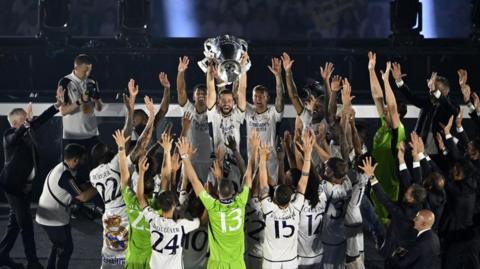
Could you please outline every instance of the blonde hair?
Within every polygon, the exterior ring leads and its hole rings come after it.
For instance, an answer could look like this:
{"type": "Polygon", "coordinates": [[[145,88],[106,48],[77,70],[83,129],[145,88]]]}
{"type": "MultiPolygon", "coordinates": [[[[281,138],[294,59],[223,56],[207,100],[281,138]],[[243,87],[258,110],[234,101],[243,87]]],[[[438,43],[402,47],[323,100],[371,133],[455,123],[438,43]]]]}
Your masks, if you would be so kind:
{"type": "Polygon", "coordinates": [[[26,113],[24,109],[20,108],[13,108],[9,113],[7,118],[10,124],[10,126],[12,126],[14,125],[16,120],[17,120],[19,116],[26,116],[26,113]]]}

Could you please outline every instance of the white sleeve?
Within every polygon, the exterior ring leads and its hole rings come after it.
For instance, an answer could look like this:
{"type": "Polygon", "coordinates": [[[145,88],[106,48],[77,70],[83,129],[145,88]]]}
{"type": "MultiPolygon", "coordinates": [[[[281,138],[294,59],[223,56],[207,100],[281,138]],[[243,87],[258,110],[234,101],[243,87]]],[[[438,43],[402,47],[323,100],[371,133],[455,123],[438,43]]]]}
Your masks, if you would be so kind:
{"type": "Polygon", "coordinates": [[[195,108],[193,104],[187,99],[187,101],[184,106],[180,106],[182,112],[184,113],[188,112],[192,114],[195,112],[195,108]]]}
{"type": "Polygon", "coordinates": [[[297,192],[294,197],[294,198],[291,202],[292,206],[298,211],[301,211],[303,208],[304,203],[305,199],[304,195],[301,193],[297,192]]]}
{"type": "Polygon", "coordinates": [[[243,123],[243,122],[245,118],[245,111],[242,112],[238,107],[235,107],[234,114],[232,116],[234,121],[236,121],[240,123],[240,124],[243,123]]]}
{"type": "MultiPolygon", "coordinates": [[[[112,159],[109,164],[110,168],[114,171],[118,173],[120,173],[119,160],[118,152],[112,159]]],[[[127,167],[128,165],[128,159],[130,158],[127,158],[127,167]]]]}
{"type": "Polygon", "coordinates": [[[200,220],[197,218],[196,218],[192,220],[183,219],[179,220],[179,224],[183,227],[185,233],[188,233],[199,228],[200,224],[200,220]]]}
{"type": "Polygon", "coordinates": [[[273,202],[272,202],[270,197],[268,197],[261,200],[261,208],[264,215],[265,216],[273,212],[273,202]]]}
{"type": "Polygon", "coordinates": [[[208,121],[209,123],[215,121],[218,117],[217,105],[214,105],[211,110],[207,109],[207,115],[208,121]]]}
{"type": "Polygon", "coordinates": [[[182,205],[187,201],[188,197],[188,192],[184,191],[181,191],[179,195],[179,201],[180,205],[182,205]]]}
{"type": "Polygon", "coordinates": [[[151,223],[153,221],[157,218],[160,217],[150,206],[148,206],[143,209],[143,214],[147,222],[147,223],[151,223]]]}

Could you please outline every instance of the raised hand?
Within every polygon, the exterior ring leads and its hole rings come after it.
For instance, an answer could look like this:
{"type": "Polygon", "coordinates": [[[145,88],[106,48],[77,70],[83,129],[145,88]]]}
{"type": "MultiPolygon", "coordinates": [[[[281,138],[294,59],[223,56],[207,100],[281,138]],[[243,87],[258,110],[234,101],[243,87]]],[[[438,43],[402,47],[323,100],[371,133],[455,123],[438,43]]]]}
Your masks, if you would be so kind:
{"type": "Polygon", "coordinates": [[[226,143],[225,141],[225,146],[231,150],[233,152],[235,152],[237,149],[237,144],[234,136],[228,136],[227,139],[226,143]]]}
{"type": "Polygon", "coordinates": [[[309,129],[303,133],[303,150],[305,158],[306,159],[311,158],[308,156],[311,156],[314,144],[315,144],[316,140],[316,138],[312,130],[310,129],[309,129]]]}
{"type": "Polygon", "coordinates": [[[455,119],[456,128],[458,129],[462,127],[463,115],[463,111],[464,110],[460,109],[459,113],[455,119]]]}
{"type": "Polygon", "coordinates": [[[26,108],[26,120],[30,122],[31,120],[32,122],[33,116],[33,109],[32,104],[30,101],[26,108]]]}
{"type": "Polygon", "coordinates": [[[281,55],[281,59],[282,61],[283,67],[286,73],[291,72],[292,66],[294,62],[294,60],[290,58],[290,56],[286,53],[285,52],[281,55]]]}
{"type": "Polygon", "coordinates": [[[159,75],[159,79],[161,84],[164,88],[170,88],[170,86],[171,86],[169,81],[168,78],[167,74],[163,72],[162,71],[159,75]]]}
{"type": "Polygon", "coordinates": [[[368,70],[373,71],[374,71],[376,63],[376,53],[375,53],[371,51],[369,51],[368,54],[369,61],[368,64],[368,70]]]}
{"type": "Polygon", "coordinates": [[[348,106],[351,105],[351,101],[355,98],[355,96],[351,96],[351,86],[347,78],[344,78],[342,82],[342,102],[344,106],[348,106]]]}
{"type": "Polygon", "coordinates": [[[145,174],[145,173],[148,169],[149,168],[149,164],[147,159],[146,156],[144,156],[140,158],[139,163],[138,170],[139,168],[139,174],[145,174]]]}
{"type": "Polygon", "coordinates": [[[212,167],[210,167],[210,170],[215,179],[217,179],[218,180],[223,178],[223,174],[221,162],[219,160],[215,160],[212,167]]]}
{"type": "Polygon", "coordinates": [[[459,83],[460,87],[462,87],[466,85],[467,84],[468,74],[466,70],[464,69],[461,69],[457,70],[457,73],[459,77],[459,83]]]}
{"type": "Polygon", "coordinates": [[[320,73],[324,81],[329,81],[332,74],[334,70],[334,66],[333,63],[329,62],[326,62],[324,67],[321,67],[320,65],[320,73]]]}
{"type": "Polygon", "coordinates": [[[430,92],[434,92],[436,89],[436,84],[437,72],[432,72],[430,79],[427,82],[428,87],[430,91],[430,92]]]}
{"type": "Polygon", "coordinates": [[[453,124],[454,116],[452,115],[449,119],[448,123],[445,125],[441,123],[439,123],[440,125],[443,129],[445,135],[446,135],[450,134],[451,128],[453,124]]]}
{"type": "Polygon", "coordinates": [[[190,153],[194,150],[192,150],[192,146],[188,139],[185,137],[181,137],[176,144],[176,148],[177,148],[179,153],[181,156],[186,155],[190,158],[191,157],[190,153]]]}
{"type": "Polygon", "coordinates": [[[271,151],[271,146],[267,143],[265,143],[261,142],[260,144],[259,151],[260,159],[267,160],[269,159],[271,151]]]}
{"type": "Polygon", "coordinates": [[[411,153],[413,157],[418,155],[420,151],[419,150],[419,138],[415,131],[410,134],[410,136],[411,140],[409,144],[410,144],[411,148],[411,153]]]}
{"type": "Polygon", "coordinates": [[[215,152],[216,159],[222,162],[223,162],[225,155],[225,148],[224,150],[223,146],[219,145],[217,148],[217,150],[215,152]]]}
{"type": "Polygon", "coordinates": [[[383,80],[388,80],[389,78],[390,73],[391,69],[391,63],[389,60],[386,64],[386,68],[385,71],[381,70],[383,80]]]}
{"type": "Polygon", "coordinates": [[[282,61],[278,58],[272,58],[271,61],[271,66],[268,66],[268,69],[276,76],[280,76],[282,71],[282,61]]]}
{"type": "Polygon", "coordinates": [[[170,152],[172,148],[173,139],[171,133],[170,135],[170,130],[168,130],[163,133],[162,132],[161,138],[159,142],[159,143],[166,152],[170,152]]]}
{"type": "Polygon", "coordinates": [[[480,99],[478,95],[476,94],[478,93],[474,93],[472,94],[473,104],[477,113],[480,113],[480,99]]]}
{"type": "Polygon", "coordinates": [[[151,118],[155,117],[155,108],[153,102],[153,101],[149,96],[145,96],[144,99],[145,104],[148,112],[149,112],[149,117],[151,118]]]}
{"type": "Polygon", "coordinates": [[[125,138],[123,130],[116,130],[112,136],[114,139],[116,143],[119,148],[123,147],[124,149],[126,142],[127,141],[128,141],[130,137],[125,138]]]}
{"type": "Polygon", "coordinates": [[[56,103],[58,107],[63,106],[65,103],[64,97],[65,93],[65,91],[62,86],[58,86],[57,90],[56,91],[56,103]]]}
{"type": "Polygon", "coordinates": [[[246,51],[241,57],[240,59],[240,63],[242,67],[248,64],[248,63],[250,59],[249,60],[249,55],[246,51]]]}
{"type": "Polygon", "coordinates": [[[332,92],[337,92],[341,89],[340,84],[342,80],[342,77],[338,75],[334,75],[332,79],[330,84],[330,88],[332,92]]]}
{"type": "Polygon", "coordinates": [[[439,150],[444,151],[445,149],[445,145],[442,137],[440,133],[436,133],[436,136],[435,136],[438,146],[439,150]]]}
{"type": "Polygon", "coordinates": [[[188,130],[190,128],[192,120],[192,116],[193,117],[190,112],[185,112],[184,116],[183,116],[181,124],[182,128],[183,129],[188,130]]]}
{"type": "Polygon", "coordinates": [[[258,149],[260,145],[260,138],[255,128],[253,128],[251,133],[249,139],[250,148],[252,152],[256,152],[258,149]]]}
{"type": "Polygon", "coordinates": [[[186,56],[182,56],[184,57],[179,57],[178,72],[185,72],[188,68],[189,62],[189,58],[186,56]]]}
{"type": "Polygon", "coordinates": [[[130,97],[136,97],[139,91],[139,86],[136,84],[134,79],[130,79],[128,83],[128,88],[130,97]]]}
{"type": "Polygon", "coordinates": [[[400,82],[403,78],[407,76],[406,74],[402,74],[401,69],[401,65],[399,63],[395,62],[392,65],[392,75],[394,79],[397,83],[400,82]]]}
{"type": "Polygon", "coordinates": [[[364,166],[360,166],[359,164],[359,167],[366,175],[370,177],[374,176],[374,172],[376,167],[377,167],[378,163],[377,163],[374,165],[372,165],[372,161],[371,157],[367,157],[362,161],[363,165],[364,166]]]}
{"type": "Polygon", "coordinates": [[[172,173],[175,173],[180,169],[181,165],[180,156],[178,152],[175,152],[172,157],[171,159],[171,163],[172,173]]]}

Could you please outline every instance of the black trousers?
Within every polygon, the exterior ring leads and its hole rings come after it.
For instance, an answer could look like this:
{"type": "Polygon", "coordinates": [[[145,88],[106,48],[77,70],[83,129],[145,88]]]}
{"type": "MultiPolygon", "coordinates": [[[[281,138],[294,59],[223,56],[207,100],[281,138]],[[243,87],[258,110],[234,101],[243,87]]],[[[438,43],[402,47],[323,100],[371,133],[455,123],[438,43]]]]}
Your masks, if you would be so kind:
{"type": "Polygon", "coordinates": [[[52,246],[47,265],[46,269],[64,269],[68,268],[69,261],[71,256],[73,252],[73,243],[70,224],[63,226],[49,226],[41,225],[46,232],[49,238],[52,243],[52,246]]]}
{"type": "Polygon", "coordinates": [[[3,237],[0,243],[0,259],[4,259],[9,258],[10,252],[14,245],[19,233],[21,233],[26,258],[29,263],[33,263],[38,262],[36,251],[34,236],[33,223],[30,207],[31,197],[31,193],[16,195],[4,193],[10,207],[9,217],[9,221],[3,237]]]}

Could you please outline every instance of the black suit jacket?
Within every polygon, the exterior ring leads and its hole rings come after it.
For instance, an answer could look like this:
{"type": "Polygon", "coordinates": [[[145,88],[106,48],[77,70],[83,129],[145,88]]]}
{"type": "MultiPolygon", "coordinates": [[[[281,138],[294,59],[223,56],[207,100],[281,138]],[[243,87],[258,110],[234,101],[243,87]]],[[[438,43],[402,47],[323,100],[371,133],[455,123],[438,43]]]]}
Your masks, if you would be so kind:
{"type": "MultiPolygon", "coordinates": [[[[415,132],[421,136],[424,141],[425,141],[429,132],[436,133],[441,131],[440,123],[446,125],[451,115],[457,116],[459,110],[459,106],[453,102],[449,97],[440,96],[440,98],[435,101],[436,105],[429,98],[422,99],[411,92],[407,84],[405,82],[399,89],[406,99],[413,105],[421,109],[415,128],[415,132]]],[[[434,98],[431,95],[430,98],[434,98]]]]}
{"type": "Polygon", "coordinates": [[[399,268],[406,269],[441,269],[440,248],[440,243],[438,237],[433,230],[428,230],[417,237],[417,239],[414,246],[411,247],[406,255],[398,259],[398,264],[399,268]]]}
{"type": "Polygon", "coordinates": [[[6,192],[12,194],[18,194],[22,193],[27,183],[27,179],[35,165],[38,165],[39,158],[35,143],[31,136],[33,131],[39,127],[56,114],[59,111],[52,105],[30,123],[30,127],[28,128],[23,125],[17,129],[13,128],[10,128],[5,131],[3,137],[3,141],[5,161],[3,169],[0,174],[0,187],[6,192]]]}

